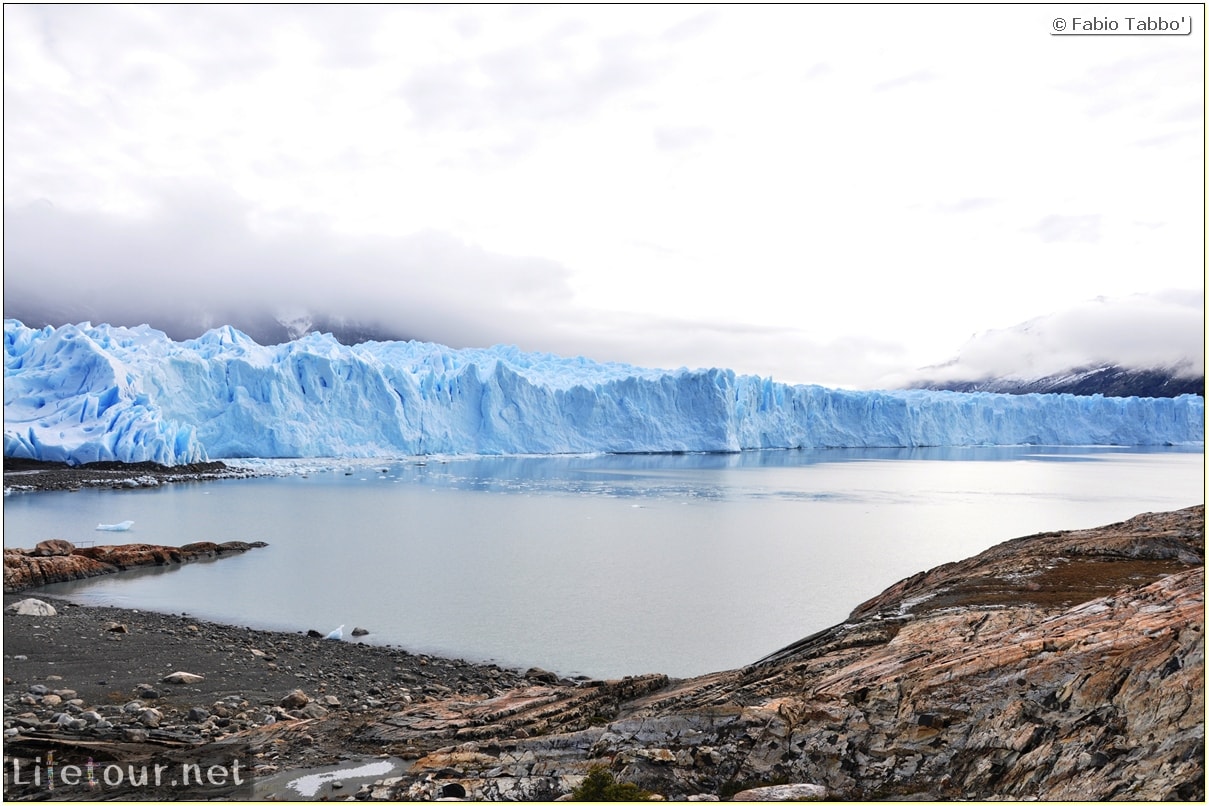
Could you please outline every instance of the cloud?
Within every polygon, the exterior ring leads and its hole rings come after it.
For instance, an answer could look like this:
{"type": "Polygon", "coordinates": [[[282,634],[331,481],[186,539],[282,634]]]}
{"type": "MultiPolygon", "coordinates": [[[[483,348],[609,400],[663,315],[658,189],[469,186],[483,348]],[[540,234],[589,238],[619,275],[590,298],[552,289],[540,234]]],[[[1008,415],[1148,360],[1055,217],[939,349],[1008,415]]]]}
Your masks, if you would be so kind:
{"type": "Polygon", "coordinates": [[[899,386],[921,381],[966,381],[993,378],[1038,378],[1071,370],[1111,364],[1131,369],[1168,368],[1187,378],[1204,375],[1204,290],[1172,290],[1107,299],[1099,298],[1004,329],[986,331],[971,338],[951,362],[888,378],[886,386],[899,386]]]}
{"type": "Polygon", "coordinates": [[[439,231],[426,230],[399,236],[350,236],[332,232],[316,221],[279,219],[271,230],[257,229],[247,201],[220,187],[166,184],[155,191],[155,213],[142,217],[64,210],[45,202],[5,209],[5,316],[43,317],[54,324],[87,320],[126,325],[149,324],[179,339],[197,337],[206,327],[307,313],[320,319],[353,321],[376,326],[400,338],[412,338],[463,347],[515,344],[525,349],[667,368],[725,367],[797,382],[859,386],[896,365],[887,361],[895,346],[870,340],[839,339],[832,344],[811,340],[792,328],[595,309],[576,302],[565,267],[545,258],[497,254],[439,231]]]}
{"type": "Polygon", "coordinates": [[[569,42],[563,31],[552,31],[538,41],[504,47],[466,59],[428,64],[418,67],[403,81],[399,92],[415,112],[417,124],[423,127],[468,129],[491,126],[531,128],[558,121],[582,119],[615,96],[650,82],[659,74],[664,58],[648,38],[636,35],[620,35],[569,42]]]}
{"type": "Polygon", "coordinates": [[[218,187],[161,187],[155,213],[143,218],[67,211],[43,203],[6,210],[5,273],[6,307],[37,301],[66,310],[91,310],[110,323],[148,323],[171,332],[177,322],[280,309],[306,309],[365,320],[459,346],[512,332],[524,333],[533,317],[569,299],[566,270],[548,260],[493,254],[440,232],[424,231],[402,236],[342,237],[303,220],[268,233],[254,231],[246,202],[218,187]]]}
{"type": "Polygon", "coordinates": [[[998,199],[978,197],[960,199],[954,202],[941,202],[936,207],[937,211],[948,214],[958,214],[975,212],[989,208],[999,203],[998,199]]]}
{"type": "Polygon", "coordinates": [[[1097,242],[1100,238],[1101,215],[1080,215],[1076,216],[1048,215],[1026,231],[1035,232],[1043,242],[1097,242]]]}
{"type": "Polygon", "coordinates": [[[926,70],[921,70],[877,83],[873,88],[873,92],[883,92],[902,88],[917,84],[925,84],[937,80],[937,76],[931,72],[926,70]]]}
{"type": "Polygon", "coordinates": [[[668,151],[690,148],[707,143],[715,134],[710,128],[701,126],[665,126],[656,128],[654,132],[655,145],[661,150],[668,151]]]}

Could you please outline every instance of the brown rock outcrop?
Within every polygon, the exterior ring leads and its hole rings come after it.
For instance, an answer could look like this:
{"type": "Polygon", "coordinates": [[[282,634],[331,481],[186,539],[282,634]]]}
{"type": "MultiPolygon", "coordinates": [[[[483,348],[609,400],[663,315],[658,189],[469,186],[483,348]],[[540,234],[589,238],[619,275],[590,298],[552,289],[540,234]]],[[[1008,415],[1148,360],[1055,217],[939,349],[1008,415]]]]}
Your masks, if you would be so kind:
{"type": "Polygon", "coordinates": [[[510,689],[497,695],[446,698],[414,704],[371,727],[365,737],[381,743],[431,747],[436,742],[446,743],[454,739],[461,742],[579,730],[594,725],[603,725],[618,714],[621,704],[666,687],[669,681],[665,675],[645,675],[610,681],[591,681],[579,686],[530,686],[510,689]]]}
{"type": "Polygon", "coordinates": [[[44,541],[33,549],[4,549],[4,593],[10,593],[23,591],[51,583],[89,578],[139,567],[174,565],[197,560],[224,556],[267,545],[261,542],[252,543],[234,542],[220,544],[198,543],[177,547],[146,544],[129,544],[76,548],[66,541],[44,541]],[[64,544],[71,547],[71,552],[47,554],[48,550],[61,551],[64,546],[46,544],[64,544]]]}
{"type": "Polygon", "coordinates": [[[578,784],[593,765],[606,764],[618,778],[668,797],[728,796],[740,790],[772,783],[817,783],[835,798],[860,799],[1204,800],[1204,507],[1171,513],[1148,514],[1100,529],[1044,534],[1003,543],[977,556],[906,579],[856,609],[849,621],[796,643],[751,666],[612,698],[610,719],[546,719],[576,702],[555,692],[581,689],[537,686],[510,694],[520,704],[511,715],[503,697],[492,703],[427,703],[368,727],[361,738],[420,750],[451,735],[463,743],[428,751],[406,775],[367,794],[429,798],[454,781],[474,799],[556,798],[578,784]],[[506,718],[484,719],[474,710],[488,707],[506,718]],[[535,729],[515,732],[514,716],[535,729]]]}
{"type": "Polygon", "coordinates": [[[52,539],[39,542],[33,549],[33,555],[42,557],[49,556],[63,556],[70,555],[74,550],[76,546],[68,541],[59,539],[52,539]]]}

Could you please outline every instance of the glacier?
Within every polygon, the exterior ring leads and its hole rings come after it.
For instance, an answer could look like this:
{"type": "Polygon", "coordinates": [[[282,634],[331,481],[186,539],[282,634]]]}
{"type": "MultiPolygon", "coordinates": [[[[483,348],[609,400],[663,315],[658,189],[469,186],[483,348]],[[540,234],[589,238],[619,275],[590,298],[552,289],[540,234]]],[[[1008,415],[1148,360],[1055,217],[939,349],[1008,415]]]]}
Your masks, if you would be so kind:
{"type": "Polygon", "coordinates": [[[783,383],[722,369],[666,371],[523,351],[511,346],[461,350],[422,342],[370,342],[349,346],[318,332],[281,345],[261,346],[233,327],[216,328],[195,339],[176,342],[153,328],[82,324],[32,329],[13,319],[5,320],[4,456],[76,463],[153,461],[169,466],[216,459],[633,452],[731,452],[750,449],[1007,445],[1204,445],[1204,399],[1193,395],[1161,399],[1040,394],[1020,395],[926,391],[856,391],[783,383]]]}

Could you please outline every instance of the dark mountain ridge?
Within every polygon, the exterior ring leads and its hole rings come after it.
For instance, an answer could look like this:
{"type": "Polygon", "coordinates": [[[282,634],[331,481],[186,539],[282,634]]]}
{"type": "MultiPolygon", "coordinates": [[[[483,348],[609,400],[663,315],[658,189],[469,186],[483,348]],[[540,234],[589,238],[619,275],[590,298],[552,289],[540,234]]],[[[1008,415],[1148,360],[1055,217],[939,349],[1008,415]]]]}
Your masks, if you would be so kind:
{"type": "Polygon", "coordinates": [[[1069,371],[1031,379],[989,377],[976,380],[922,381],[912,384],[909,388],[966,392],[985,392],[1015,394],[1044,393],[1060,393],[1089,396],[1099,394],[1109,397],[1176,397],[1186,394],[1205,395],[1205,375],[1184,376],[1171,369],[1163,368],[1138,369],[1106,364],[1098,366],[1076,368],[1069,371]]]}

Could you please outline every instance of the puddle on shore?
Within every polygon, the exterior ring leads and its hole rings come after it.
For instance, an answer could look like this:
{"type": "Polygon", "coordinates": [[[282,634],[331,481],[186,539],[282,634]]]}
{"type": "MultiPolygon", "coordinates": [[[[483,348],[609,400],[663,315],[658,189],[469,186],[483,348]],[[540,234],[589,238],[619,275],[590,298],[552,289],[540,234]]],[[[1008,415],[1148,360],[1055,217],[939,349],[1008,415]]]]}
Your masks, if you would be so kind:
{"type": "Polygon", "coordinates": [[[254,782],[255,799],[265,801],[310,801],[344,799],[355,795],[361,786],[386,778],[402,775],[412,765],[408,761],[395,757],[363,757],[338,764],[319,767],[296,769],[274,774],[254,782]]]}

